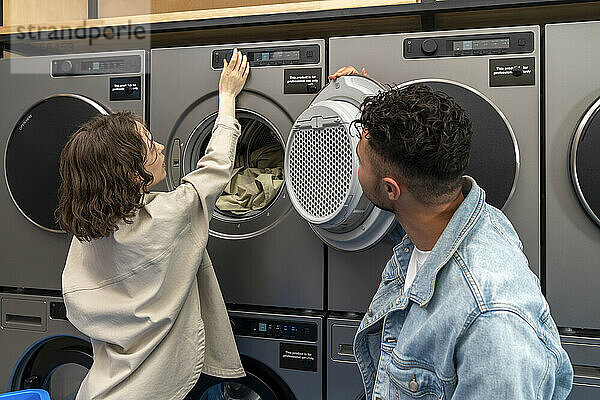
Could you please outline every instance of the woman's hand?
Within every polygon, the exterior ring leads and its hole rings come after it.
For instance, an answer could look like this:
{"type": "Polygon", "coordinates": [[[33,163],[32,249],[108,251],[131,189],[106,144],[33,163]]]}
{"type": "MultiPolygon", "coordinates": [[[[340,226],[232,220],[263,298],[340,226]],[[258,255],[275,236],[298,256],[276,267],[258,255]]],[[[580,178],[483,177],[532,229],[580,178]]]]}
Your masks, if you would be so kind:
{"type": "Polygon", "coordinates": [[[246,55],[243,56],[237,49],[234,49],[233,54],[229,63],[224,58],[223,62],[224,64],[219,83],[219,113],[225,115],[235,117],[235,98],[241,91],[247,79],[250,68],[246,55]]]}
{"type": "Polygon", "coordinates": [[[358,72],[354,66],[347,66],[339,69],[328,77],[330,80],[334,80],[341,76],[355,75],[359,75],[368,76],[364,67],[361,72],[361,73],[358,72]]]}

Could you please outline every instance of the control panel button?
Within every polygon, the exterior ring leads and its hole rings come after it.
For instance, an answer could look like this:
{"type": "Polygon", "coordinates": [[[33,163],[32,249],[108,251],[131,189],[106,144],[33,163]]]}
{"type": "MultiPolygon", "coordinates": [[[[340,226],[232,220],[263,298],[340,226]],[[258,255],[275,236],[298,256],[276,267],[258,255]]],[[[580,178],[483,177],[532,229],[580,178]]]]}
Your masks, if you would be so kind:
{"type": "Polygon", "coordinates": [[[525,46],[526,44],[526,40],[522,38],[520,38],[519,40],[518,38],[517,44],[520,46],[525,46]]]}
{"type": "Polygon", "coordinates": [[[72,61],[66,60],[62,62],[60,67],[61,69],[61,71],[66,73],[72,71],[73,67],[73,66],[71,62],[72,61]]]}
{"type": "Polygon", "coordinates": [[[437,51],[438,47],[438,46],[435,40],[431,39],[428,39],[424,40],[421,46],[421,48],[424,54],[428,55],[432,55],[437,51]]]}

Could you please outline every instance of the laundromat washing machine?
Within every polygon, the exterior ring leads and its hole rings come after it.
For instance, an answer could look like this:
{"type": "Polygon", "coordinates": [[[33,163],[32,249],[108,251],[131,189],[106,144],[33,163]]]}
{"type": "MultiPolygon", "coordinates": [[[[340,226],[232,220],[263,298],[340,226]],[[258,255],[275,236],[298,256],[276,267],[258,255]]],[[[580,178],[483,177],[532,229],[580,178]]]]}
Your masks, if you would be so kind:
{"type": "Polygon", "coordinates": [[[262,312],[230,311],[229,314],[237,345],[247,377],[232,379],[223,379],[202,375],[196,387],[198,393],[192,400],[234,399],[239,400],[318,400],[323,399],[323,364],[322,355],[324,350],[323,333],[324,316],[322,312],[305,312],[301,314],[287,314],[262,312]]]}
{"type": "Polygon", "coordinates": [[[355,148],[360,136],[351,122],[359,116],[359,107],[364,98],[387,88],[381,82],[403,86],[419,82],[449,94],[466,110],[473,124],[471,159],[466,171],[486,190],[488,203],[502,209],[512,222],[520,236],[532,270],[539,276],[540,260],[540,136],[539,26],[331,38],[329,44],[329,63],[331,72],[347,64],[365,68],[371,77],[349,76],[339,78],[321,91],[308,108],[294,123],[286,151],[286,182],[293,203],[299,214],[310,222],[315,232],[328,246],[328,307],[332,311],[365,312],[380,281],[380,273],[391,256],[392,240],[385,238],[396,226],[394,216],[375,207],[363,196],[357,177],[358,163],[355,148]]]}
{"type": "Polygon", "coordinates": [[[119,110],[130,110],[145,118],[146,114],[145,96],[147,51],[124,51],[118,52],[0,59],[0,77],[3,87],[0,93],[0,139],[4,151],[1,166],[3,179],[0,185],[0,218],[4,224],[0,246],[0,307],[2,315],[0,341],[3,352],[0,362],[0,391],[30,388],[44,388],[50,391],[53,400],[72,399],[92,362],[91,348],[85,337],[66,320],[61,294],[61,277],[71,238],[57,224],[55,214],[59,181],[59,160],[62,147],[79,126],[93,116],[119,110]]]}
{"type": "Polygon", "coordinates": [[[3,179],[0,185],[0,217],[5,231],[0,242],[0,286],[61,291],[61,276],[71,238],[61,230],[56,221],[57,197],[59,182],[59,161],[62,147],[79,126],[93,116],[119,110],[130,110],[145,118],[146,52],[142,51],[119,52],[0,59],[0,73],[3,89],[0,93],[0,138],[4,151],[1,166],[3,179]]]}
{"type": "Polygon", "coordinates": [[[236,176],[226,190],[233,192],[219,197],[210,224],[210,238],[207,245],[226,302],[230,305],[264,306],[319,310],[324,310],[324,246],[304,220],[292,208],[284,183],[284,151],[292,123],[309,104],[321,87],[325,78],[325,44],[323,40],[297,41],[156,49],[151,52],[152,72],[151,129],[154,139],[166,145],[167,178],[162,190],[169,190],[178,186],[182,177],[193,170],[206,149],[218,111],[218,84],[224,60],[230,58],[234,48],[238,48],[249,60],[251,69],[246,85],[238,97],[236,115],[242,130],[238,146],[235,166],[236,176]],[[264,195],[262,204],[232,204],[248,187],[233,189],[235,182],[249,179],[247,173],[262,174],[250,180],[255,191],[258,187],[264,195]]]}
{"type": "MultiPolygon", "coordinates": [[[[329,71],[348,65],[366,69],[370,76],[343,76],[326,86],[294,123],[287,146],[285,163],[287,188],[294,206],[300,215],[310,223],[316,235],[328,245],[328,307],[330,311],[353,313],[366,312],[379,283],[381,271],[391,256],[397,229],[394,215],[374,207],[363,194],[358,181],[358,161],[355,149],[361,134],[352,122],[360,116],[359,108],[364,99],[386,89],[382,82],[402,87],[415,83],[422,83],[451,95],[465,110],[473,123],[471,158],[466,173],[475,178],[487,194],[487,202],[504,211],[519,233],[532,270],[540,276],[540,46],[538,26],[332,38],[329,42],[329,71]]],[[[327,375],[328,391],[341,386],[349,388],[362,385],[359,375],[349,373],[344,381],[340,373],[327,375]]],[[[352,360],[351,346],[331,347],[329,363],[352,360]]],[[[330,340],[335,340],[332,330],[330,340]]]]}
{"type": "Polygon", "coordinates": [[[600,295],[598,288],[600,277],[599,261],[600,257],[600,163],[598,155],[600,148],[600,76],[597,69],[600,64],[600,22],[589,22],[545,25],[546,64],[546,143],[546,293],[553,316],[560,330],[562,343],[574,366],[575,376],[570,400],[600,399],[600,315],[597,311],[600,295]]]}
{"type": "Polygon", "coordinates": [[[61,297],[55,297],[2,292],[0,296],[1,317],[0,346],[3,350],[0,365],[0,392],[11,391],[34,388],[41,388],[47,390],[53,400],[73,400],[93,361],[91,346],[87,338],[70,324],[66,317],[66,310],[61,297]]]}

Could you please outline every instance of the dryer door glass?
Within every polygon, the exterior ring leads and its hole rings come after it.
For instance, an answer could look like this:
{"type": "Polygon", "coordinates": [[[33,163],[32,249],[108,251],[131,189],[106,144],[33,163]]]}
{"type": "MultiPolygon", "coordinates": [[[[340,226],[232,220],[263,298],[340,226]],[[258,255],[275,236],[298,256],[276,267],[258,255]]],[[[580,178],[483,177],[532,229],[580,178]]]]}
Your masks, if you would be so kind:
{"type": "MultiPolygon", "coordinates": [[[[236,116],[241,126],[241,134],[237,145],[233,176],[223,193],[217,200],[211,223],[211,233],[215,236],[233,239],[247,238],[258,235],[274,226],[288,213],[291,207],[285,195],[284,182],[284,150],[283,139],[274,125],[261,115],[247,110],[236,110],[236,116]]],[[[194,171],[198,162],[205,154],[209,143],[216,118],[216,113],[198,124],[190,136],[183,153],[183,174],[194,171]]]]}
{"type": "Polygon", "coordinates": [[[242,384],[234,382],[225,382],[213,386],[198,398],[201,400],[265,400],[271,398],[276,398],[274,393],[272,392],[262,396],[252,389],[242,384]]]}
{"type": "Polygon", "coordinates": [[[11,390],[17,390],[38,388],[48,391],[52,400],[70,400],[74,398],[93,361],[91,345],[83,339],[63,336],[65,337],[55,337],[34,346],[24,355],[16,369],[11,386],[11,390]]]}
{"type": "Polygon", "coordinates": [[[22,115],[9,138],[6,150],[5,165],[7,184],[14,203],[26,218],[40,228],[54,232],[61,232],[56,220],[57,198],[60,180],[59,169],[60,154],[69,137],[85,122],[95,115],[108,113],[103,107],[89,99],[78,95],[58,95],[42,100],[34,105],[22,115]]]}
{"type": "Polygon", "coordinates": [[[444,92],[455,100],[466,112],[472,123],[473,134],[472,138],[470,159],[465,174],[473,177],[486,192],[486,202],[500,209],[504,208],[510,199],[516,186],[519,164],[519,153],[516,139],[511,127],[499,108],[474,89],[456,82],[437,80],[410,81],[399,86],[403,87],[418,82],[425,84],[434,90],[444,92]]]}
{"type": "Polygon", "coordinates": [[[600,226],[600,159],[599,155],[600,149],[600,98],[586,112],[575,132],[571,145],[570,158],[570,166],[572,183],[582,205],[592,220],[600,226]]]}
{"type": "Polygon", "coordinates": [[[296,400],[286,383],[276,374],[262,364],[246,357],[242,356],[242,361],[246,373],[246,377],[224,380],[220,378],[205,375],[201,375],[196,385],[185,399],[194,400],[277,400],[281,399],[292,400],[296,400]]]}

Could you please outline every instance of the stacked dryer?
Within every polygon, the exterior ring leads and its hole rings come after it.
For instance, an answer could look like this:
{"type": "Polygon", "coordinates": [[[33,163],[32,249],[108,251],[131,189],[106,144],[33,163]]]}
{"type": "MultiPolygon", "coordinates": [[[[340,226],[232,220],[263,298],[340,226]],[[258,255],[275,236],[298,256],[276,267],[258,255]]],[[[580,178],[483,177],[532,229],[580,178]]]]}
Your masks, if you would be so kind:
{"type": "MultiPolygon", "coordinates": [[[[251,66],[251,71],[244,88],[238,97],[236,116],[240,122],[242,131],[237,151],[236,170],[252,167],[254,153],[266,147],[280,149],[283,164],[283,153],[293,121],[308,105],[324,81],[325,48],[323,39],[302,41],[173,48],[151,50],[152,74],[151,129],[155,139],[166,146],[167,180],[163,189],[171,189],[179,185],[181,177],[193,170],[206,149],[217,114],[218,104],[218,83],[224,59],[229,59],[235,47],[247,56],[251,66]]],[[[217,203],[210,225],[209,253],[213,261],[226,303],[233,305],[278,307],[317,310],[324,310],[324,247],[308,226],[292,208],[283,184],[263,208],[243,211],[224,209],[217,203]]]]}
{"type": "Polygon", "coordinates": [[[596,399],[600,397],[600,314],[597,309],[600,299],[600,270],[599,266],[600,252],[600,142],[600,75],[597,70],[600,63],[600,22],[560,24],[546,26],[546,199],[546,269],[547,297],[555,320],[561,331],[563,344],[570,356],[575,369],[575,378],[571,399],[596,399]]]}
{"type": "MultiPolygon", "coordinates": [[[[336,395],[332,388],[360,386],[358,374],[354,375],[352,383],[340,381],[340,364],[353,365],[349,343],[338,343],[333,340],[341,334],[340,322],[351,321],[359,313],[365,312],[379,283],[381,271],[391,256],[396,222],[392,214],[376,209],[364,196],[357,179],[358,163],[355,150],[360,134],[351,122],[359,116],[359,106],[365,98],[387,88],[383,83],[404,86],[418,82],[447,93],[463,106],[473,123],[472,152],[467,171],[485,189],[489,203],[504,211],[519,233],[532,270],[540,276],[540,36],[538,26],[521,27],[332,38],[329,42],[329,63],[331,72],[347,64],[366,69],[371,78],[359,76],[342,77],[325,87],[293,124],[286,150],[286,184],[293,204],[300,215],[310,223],[316,235],[327,244],[328,276],[328,307],[329,311],[353,314],[330,314],[327,335],[331,341],[328,356],[328,392],[331,399],[351,398],[352,394],[336,395]]],[[[349,322],[345,333],[353,331],[349,322]]]]}
{"type": "Polygon", "coordinates": [[[59,179],[59,160],[62,147],[79,126],[93,116],[119,110],[130,110],[145,118],[146,67],[147,53],[143,51],[118,52],[0,59],[0,79],[2,83],[0,94],[0,141],[3,148],[3,159],[0,167],[3,178],[0,184],[0,218],[3,230],[0,245],[0,302],[1,312],[0,347],[3,351],[0,363],[0,392],[30,388],[44,388],[49,391],[53,400],[72,399],[92,362],[91,347],[85,337],[67,321],[61,295],[61,277],[71,238],[61,230],[56,221],[57,195],[59,179]]]}
{"type": "Polygon", "coordinates": [[[246,56],[252,68],[247,81],[237,100],[236,116],[241,126],[241,134],[236,154],[235,175],[247,172],[271,175],[275,169],[279,175],[272,179],[280,181],[268,199],[261,179],[252,190],[262,187],[266,204],[249,207],[240,203],[231,182],[228,192],[218,200],[210,224],[210,235],[207,246],[230,314],[238,348],[247,372],[247,377],[228,382],[203,376],[200,383],[204,392],[201,398],[213,398],[317,400],[322,398],[323,372],[323,328],[325,277],[324,245],[313,233],[309,226],[292,207],[283,180],[287,172],[283,164],[284,151],[293,122],[309,104],[321,87],[325,78],[325,44],[323,40],[257,43],[159,49],[151,51],[152,73],[151,129],[154,139],[166,145],[167,178],[162,190],[170,190],[179,185],[182,177],[193,170],[207,148],[218,110],[218,84],[224,59],[229,60],[236,47],[246,56]],[[275,164],[261,166],[256,163],[257,154],[268,154],[275,164]]]}

